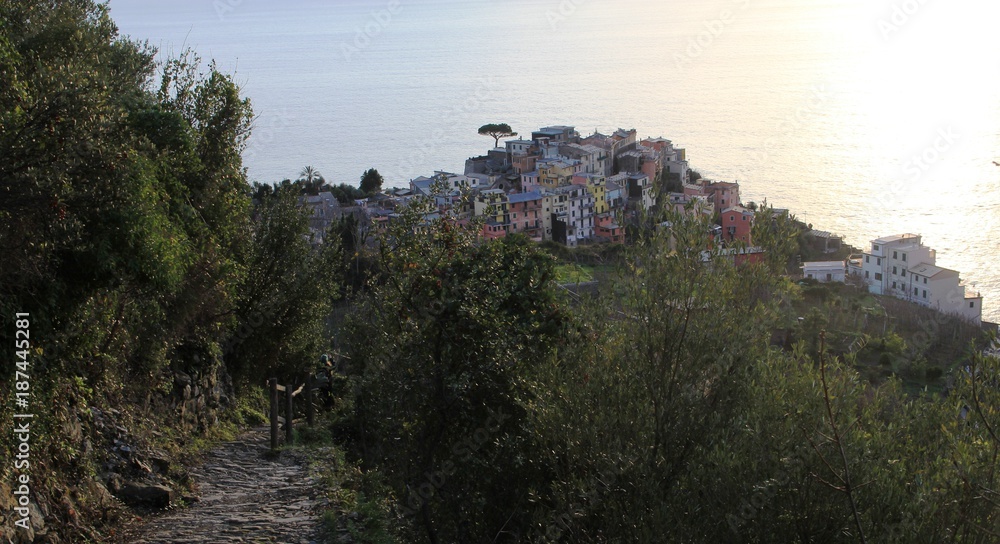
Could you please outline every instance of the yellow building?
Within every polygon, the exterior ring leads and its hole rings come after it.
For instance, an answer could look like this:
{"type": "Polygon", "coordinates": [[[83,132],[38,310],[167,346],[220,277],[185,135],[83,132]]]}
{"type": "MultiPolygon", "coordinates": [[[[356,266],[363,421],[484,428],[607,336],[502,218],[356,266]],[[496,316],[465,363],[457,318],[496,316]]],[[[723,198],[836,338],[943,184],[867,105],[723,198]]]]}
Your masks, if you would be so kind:
{"type": "Polygon", "coordinates": [[[509,221],[506,220],[508,213],[508,200],[505,191],[494,189],[480,192],[476,197],[474,203],[474,212],[477,217],[485,217],[489,221],[493,221],[500,224],[505,224],[509,221]]]}
{"type": "Polygon", "coordinates": [[[573,184],[585,186],[587,190],[594,198],[595,203],[594,212],[595,215],[602,215],[608,213],[611,209],[607,199],[607,193],[606,176],[599,174],[578,173],[572,179],[573,184]]]}
{"type": "Polygon", "coordinates": [[[544,159],[537,162],[537,169],[539,177],[539,183],[543,188],[552,189],[570,184],[574,175],[580,167],[579,161],[573,161],[550,159],[544,159]]]}

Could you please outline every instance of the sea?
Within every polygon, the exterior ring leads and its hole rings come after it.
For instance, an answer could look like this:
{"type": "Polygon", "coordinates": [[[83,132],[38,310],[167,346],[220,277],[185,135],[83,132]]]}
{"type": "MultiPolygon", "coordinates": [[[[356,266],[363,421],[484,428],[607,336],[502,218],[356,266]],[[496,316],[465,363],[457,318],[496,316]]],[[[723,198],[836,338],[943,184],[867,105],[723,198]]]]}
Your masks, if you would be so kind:
{"type": "Polygon", "coordinates": [[[971,290],[983,293],[986,320],[1000,322],[1000,49],[1000,3],[977,0],[314,0],[173,0],[109,0],[110,13],[124,36],[151,44],[164,60],[191,49],[235,78],[252,102],[257,118],[244,158],[251,179],[268,183],[296,177],[305,166],[315,167],[329,182],[357,184],[364,170],[375,167],[392,187],[437,170],[462,172],[465,159],[485,153],[494,142],[476,132],[485,123],[507,123],[524,136],[544,125],[571,125],[584,135],[635,127],[641,137],[665,137],[686,150],[690,165],[708,178],[740,182],[743,199],[787,209],[817,229],[835,232],[857,247],[867,247],[872,239],[896,233],[918,233],[938,253],[938,265],[959,270],[971,290]]]}

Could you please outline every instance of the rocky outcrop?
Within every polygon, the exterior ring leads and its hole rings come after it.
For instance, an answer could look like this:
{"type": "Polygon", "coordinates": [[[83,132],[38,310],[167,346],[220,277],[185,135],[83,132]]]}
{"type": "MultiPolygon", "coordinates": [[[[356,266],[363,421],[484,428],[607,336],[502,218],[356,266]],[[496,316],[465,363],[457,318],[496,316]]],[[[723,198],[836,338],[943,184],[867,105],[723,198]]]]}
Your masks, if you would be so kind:
{"type": "Polygon", "coordinates": [[[228,407],[233,385],[219,364],[209,370],[170,371],[164,378],[167,388],[151,383],[138,405],[110,407],[77,404],[61,411],[59,439],[65,444],[66,455],[45,465],[50,477],[40,474],[33,475],[30,509],[30,528],[15,527],[13,495],[8,481],[0,484],[0,543],[106,541],[110,533],[122,520],[133,516],[130,507],[142,515],[175,505],[190,481],[188,473],[165,452],[150,447],[157,437],[175,436],[184,441],[217,425],[222,411],[228,407]],[[93,474],[97,476],[70,477],[66,474],[93,474]]]}
{"type": "Polygon", "coordinates": [[[173,490],[169,487],[163,485],[128,482],[124,484],[118,492],[119,498],[129,506],[138,507],[165,508],[170,505],[173,495],[173,490]]]}
{"type": "Polygon", "coordinates": [[[146,408],[162,413],[175,414],[177,427],[186,432],[201,432],[218,424],[220,412],[228,407],[233,388],[229,375],[218,370],[202,371],[189,369],[185,370],[174,370],[171,375],[172,387],[171,394],[164,396],[158,392],[150,391],[146,399],[146,408]]]}

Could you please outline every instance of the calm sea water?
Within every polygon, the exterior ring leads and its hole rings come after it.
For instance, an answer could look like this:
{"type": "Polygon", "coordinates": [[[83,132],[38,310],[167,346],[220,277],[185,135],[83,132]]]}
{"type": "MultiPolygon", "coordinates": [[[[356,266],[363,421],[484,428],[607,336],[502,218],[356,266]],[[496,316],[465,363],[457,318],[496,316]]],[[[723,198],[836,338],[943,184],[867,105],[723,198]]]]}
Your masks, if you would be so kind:
{"type": "Polygon", "coordinates": [[[1000,35],[994,31],[1000,5],[976,0],[664,0],[445,0],[351,1],[179,0],[171,3],[142,0],[110,0],[112,14],[124,34],[147,40],[168,55],[190,46],[241,81],[260,118],[245,159],[252,179],[269,182],[296,176],[305,165],[315,166],[329,181],[356,183],[364,170],[375,166],[394,186],[437,169],[461,172],[466,158],[483,153],[493,142],[475,133],[480,124],[505,121],[524,134],[543,125],[568,124],[585,133],[635,127],[642,136],[663,136],[686,148],[691,165],[709,177],[741,182],[745,199],[787,207],[817,228],[839,232],[857,247],[878,236],[904,232],[922,233],[927,244],[937,249],[939,265],[957,269],[986,296],[986,318],[1000,321],[1000,169],[992,161],[1000,161],[1000,35]]]}

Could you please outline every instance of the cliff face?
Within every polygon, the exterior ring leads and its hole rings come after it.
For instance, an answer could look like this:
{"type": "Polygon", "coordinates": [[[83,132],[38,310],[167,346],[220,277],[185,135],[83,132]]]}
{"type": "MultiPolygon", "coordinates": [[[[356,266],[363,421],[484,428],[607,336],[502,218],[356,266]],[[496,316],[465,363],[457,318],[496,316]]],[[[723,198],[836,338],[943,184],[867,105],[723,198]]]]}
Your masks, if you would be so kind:
{"type": "Polygon", "coordinates": [[[222,365],[215,365],[213,369],[204,371],[171,371],[161,377],[161,387],[150,387],[142,398],[104,406],[71,401],[62,410],[54,410],[41,431],[49,434],[41,450],[32,452],[26,505],[18,504],[17,485],[11,486],[11,477],[0,480],[0,510],[8,517],[0,527],[0,542],[26,543],[35,542],[75,542],[87,539],[97,542],[114,541],[115,527],[136,515],[167,507],[184,499],[192,483],[185,468],[178,462],[182,448],[217,428],[224,411],[231,403],[234,388],[222,365]]]}

